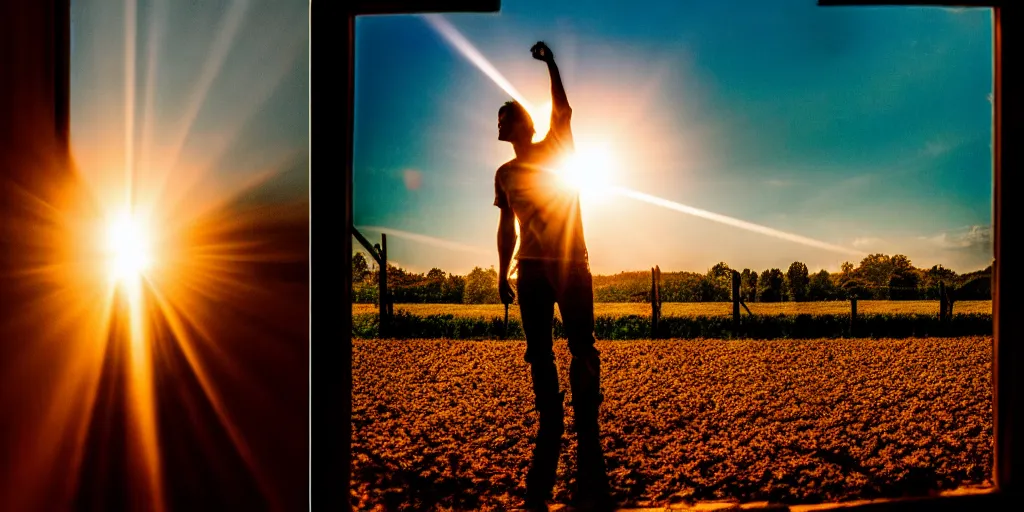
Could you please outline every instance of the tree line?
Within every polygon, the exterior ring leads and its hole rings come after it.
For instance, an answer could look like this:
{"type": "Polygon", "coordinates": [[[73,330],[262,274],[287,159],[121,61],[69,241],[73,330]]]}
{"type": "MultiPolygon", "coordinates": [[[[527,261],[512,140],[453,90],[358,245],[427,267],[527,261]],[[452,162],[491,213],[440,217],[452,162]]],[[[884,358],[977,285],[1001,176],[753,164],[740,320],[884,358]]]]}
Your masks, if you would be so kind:
{"type": "MultiPolygon", "coordinates": [[[[914,267],[908,257],[898,254],[891,256],[879,253],[867,255],[857,265],[844,261],[839,272],[831,273],[824,269],[812,274],[804,263],[795,260],[786,270],[771,268],[758,271],[747,268],[740,271],[740,297],[745,303],[762,302],[847,300],[851,297],[880,300],[938,300],[941,284],[950,289],[959,290],[958,300],[991,300],[991,267],[961,275],[940,265],[924,268],[914,267]]],[[[500,303],[497,288],[498,277],[496,269],[476,267],[464,277],[435,268],[424,274],[415,273],[388,264],[388,287],[395,303],[449,303],[472,304],[500,303]]],[[[661,297],[663,302],[731,302],[731,269],[727,263],[721,261],[704,273],[683,271],[661,273],[661,297]]],[[[595,302],[648,302],[650,297],[651,275],[649,271],[632,271],[606,276],[594,275],[595,302]]],[[[358,252],[352,257],[353,301],[357,303],[377,303],[379,272],[358,252]]]]}

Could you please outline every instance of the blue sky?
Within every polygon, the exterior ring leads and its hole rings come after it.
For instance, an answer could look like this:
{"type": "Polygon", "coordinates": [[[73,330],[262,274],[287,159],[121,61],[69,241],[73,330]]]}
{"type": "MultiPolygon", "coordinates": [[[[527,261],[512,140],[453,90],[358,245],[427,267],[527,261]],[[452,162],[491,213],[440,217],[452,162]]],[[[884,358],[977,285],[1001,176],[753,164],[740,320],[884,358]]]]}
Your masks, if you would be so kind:
{"type": "MultiPolygon", "coordinates": [[[[663,270],[704,271],[720,260],[738,268],[786,268],[795,259],[829,271],[864,252],[904,253],[918,266],[941,264],[962,272],[983,268],[991,262],[992,12],[930,8],[820,8],[813,0],[645,2],[643,12],[620,2],[563,3],[505,0],[500,14],[453,14],[444,16],[532,105],[550,100],[546,67],[530,57],[529,47],[538,40],[546,41],[556,56],[574,113],[573,128],[579,146],[604,148],[612,157],[617,185],[677,203],[849,249],[847,253],[813,247],[619,196],[583,202],[585,229],[594,272],[611,273],[660,265],[663,270]]],[[[510,96],[420,16],[378,16],[357,19],[354,222],[372,239],[387,231],[390,259],[420,272],[435,266],[461,274],[474,266],[496,265],[495,234],[498,212],[492,204],[494,169],[514,155],[507,143],[496,141],[496,111],[510,96]]]]}

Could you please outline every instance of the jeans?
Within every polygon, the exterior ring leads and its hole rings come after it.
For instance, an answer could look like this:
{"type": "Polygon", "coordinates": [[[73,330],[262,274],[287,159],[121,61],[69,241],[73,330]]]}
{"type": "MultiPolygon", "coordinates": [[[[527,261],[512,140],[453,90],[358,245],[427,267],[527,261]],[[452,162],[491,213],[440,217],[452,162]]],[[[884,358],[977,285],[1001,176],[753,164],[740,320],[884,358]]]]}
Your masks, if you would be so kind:
{"type": "Polygon", "coordinates": [[[538,431],[531,467],[527,475],[527,494],[536,499],[548,499],[555,482],[557,465],[564,430],[563,393],[560,389],[553,348],[553,333],[554,305],[558,303],[571,357],[569,380],[572,393],[573,423],[577,439],[577,485],[579,494],[600,496],[609,492],[604,458],[599,438],[598,409],[603,397],[600,391],[600,352],[595,348],[593,282],[587,263],[520,260],[518,269],[518,293],[522,322],[527,341],[525,359],[530,365],[536,408],[540,416],[538,431]]]}

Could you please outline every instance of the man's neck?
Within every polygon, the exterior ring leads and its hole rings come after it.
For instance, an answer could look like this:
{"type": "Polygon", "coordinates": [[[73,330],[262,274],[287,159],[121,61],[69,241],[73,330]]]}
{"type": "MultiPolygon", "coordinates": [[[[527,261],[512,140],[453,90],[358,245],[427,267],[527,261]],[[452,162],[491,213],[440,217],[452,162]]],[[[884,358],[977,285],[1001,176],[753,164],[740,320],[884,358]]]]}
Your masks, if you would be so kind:
{"type": "Polygon", "coordinates": [[[521,141],[519,142],[513,142],[513,148],[517,159],[526,158],[529,154],[532,146],[532,142],[528,141],[521,141]]]}

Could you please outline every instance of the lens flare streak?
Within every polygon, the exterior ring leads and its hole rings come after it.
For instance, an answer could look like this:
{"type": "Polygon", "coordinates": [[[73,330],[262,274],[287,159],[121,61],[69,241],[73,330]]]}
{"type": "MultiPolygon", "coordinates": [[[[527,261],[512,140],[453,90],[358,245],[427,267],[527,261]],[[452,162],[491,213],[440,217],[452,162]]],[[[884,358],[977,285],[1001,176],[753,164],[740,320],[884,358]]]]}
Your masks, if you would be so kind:
{"type": "Polygon", "coordinates": [[[458,51],[496,84],[513,98],[525,107],[532,114],[534,110],[525,98],[495,67],[489,60],[480,53],[474,45],[443,16],[439,14],[423,14],[422,18],[443,37],[458,51]]]}
{"type": "Polygon", "coordinates": [[[622,187],[613,187],[614,191],[621,195],[654,205],[746,230],[780,239],[834,252],[863,257],[866,253],[849,248],[824,242],[803,236],[785,232],[768,227],[701,209],[622,187]]]}

